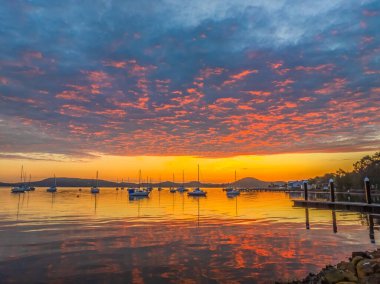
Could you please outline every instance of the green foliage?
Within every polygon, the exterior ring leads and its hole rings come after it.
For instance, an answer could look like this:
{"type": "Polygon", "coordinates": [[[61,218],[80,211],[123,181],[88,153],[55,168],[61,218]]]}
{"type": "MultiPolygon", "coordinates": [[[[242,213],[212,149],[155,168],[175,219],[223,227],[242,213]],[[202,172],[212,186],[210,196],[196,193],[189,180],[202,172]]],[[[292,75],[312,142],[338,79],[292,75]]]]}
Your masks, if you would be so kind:
{"type": "Polygon", "coordinates": [[[351,172],[347,172],[341,169],[340,169],[334,174],[326,174],[322,177],[316,177],[310,180],[310,182],[319,185],[327,184],[329,179],[334,178],[337,188],[341,190],[356,189],[363,188],[364,182],[364,178],[368,177],[372,186],[380,190],[380,151],[371,156],[368,155],[363,157],[360,161],[358,161],[353,164],[354,170],[351,172]]]}

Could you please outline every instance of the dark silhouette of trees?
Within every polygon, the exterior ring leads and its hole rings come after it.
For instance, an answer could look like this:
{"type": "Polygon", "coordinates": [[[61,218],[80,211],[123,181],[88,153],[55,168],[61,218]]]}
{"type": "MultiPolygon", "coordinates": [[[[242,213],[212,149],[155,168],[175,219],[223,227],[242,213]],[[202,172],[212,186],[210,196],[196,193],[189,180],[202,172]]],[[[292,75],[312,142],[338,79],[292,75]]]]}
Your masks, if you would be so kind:
{"type": "Polygon", "coordinates": [[[321,188],[328,184],[328,179],[333,178],[339,191],[340,190],[359,189],[364,187],[364,178],[368,177],[373,188],[380,190],[380,152],[376,152],[373,156],[366,155],[360,160],[354,163],[353,166],[354,168],[352,172],[345,171],[340,169],[334,173],[328,173],[321,177],[316,177],[310,180],[311,183],[317,184],[317,188],[321,188]]]}

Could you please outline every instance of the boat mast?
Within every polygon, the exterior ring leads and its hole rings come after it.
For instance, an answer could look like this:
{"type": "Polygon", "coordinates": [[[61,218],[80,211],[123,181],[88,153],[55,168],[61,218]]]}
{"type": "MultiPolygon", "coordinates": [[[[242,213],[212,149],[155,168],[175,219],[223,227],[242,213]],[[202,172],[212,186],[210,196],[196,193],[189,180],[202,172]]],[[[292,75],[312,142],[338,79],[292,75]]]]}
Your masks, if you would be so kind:
{"type": "Polygon", "coordinates": [[[183,178],[182,181],[183,179],[182,185],[184,188],[184,171],[183,169],[182,178],[183,178]]]}
{"type": "Polygon", "coordinates": [[[56,187],[56,177],[54,173],[54,187],[56,187]]]}
{"type": "Polygon", "coordinates": [[[235,180],[234,185],[236,189],[236,169],[235,171],[235,180]]]}
{"type": "Polygon", "coordinates": [[[98,170],[96,173],[96,187],[98,187],[98,170]]]}
{"type": "Polygon", "coordinates": [[[139,171],[139,182],[138,187],[140,190],[141,176],[141,168],[139,171]]]}
{"type": "Polygon", "coordinates": [[[23,166],[22,164],[21,172],[21,176],[20,179],[22,185],[23,182],[23,166]]]}
{"type": "Polygon", "coordinates": [[[199,163],[198,165],[198,186],[199,184],[199,163]]]}

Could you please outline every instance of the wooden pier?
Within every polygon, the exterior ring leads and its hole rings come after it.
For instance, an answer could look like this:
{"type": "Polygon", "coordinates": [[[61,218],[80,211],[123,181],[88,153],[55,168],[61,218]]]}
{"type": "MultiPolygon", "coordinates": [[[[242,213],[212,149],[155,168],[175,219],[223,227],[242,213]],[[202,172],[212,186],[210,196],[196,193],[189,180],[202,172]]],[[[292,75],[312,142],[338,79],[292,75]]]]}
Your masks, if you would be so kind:
{"type": "Polygon", "coordinates": [[[330,201],[309,200],[308,195],[308,190],[307,181],[304,181],[303,188],[304,186],[304,200],[293,200],[294,206],[299,206],[308,208],[312,207],[313,208],[322,208],[344,210],[355,211],[359,212],[380,213],[380,204],[376,204],[372,203],[372,196],[370,183],[367,177],[364,180],[364,190],[365,198],[366,202],[345,202],[335,201],[335,188],[333,179],[329,179],[330,195],[330,201]]]}
{"type": "Polygon", "coordinates": [[[292,200],[294,204],[295,207],[319,208],[331,209],[342,210],[354,211],[359,212],[380,213],[380,204],[371,204],[359,202],[340,202],[322,201],[302,200],[292,200]]]}

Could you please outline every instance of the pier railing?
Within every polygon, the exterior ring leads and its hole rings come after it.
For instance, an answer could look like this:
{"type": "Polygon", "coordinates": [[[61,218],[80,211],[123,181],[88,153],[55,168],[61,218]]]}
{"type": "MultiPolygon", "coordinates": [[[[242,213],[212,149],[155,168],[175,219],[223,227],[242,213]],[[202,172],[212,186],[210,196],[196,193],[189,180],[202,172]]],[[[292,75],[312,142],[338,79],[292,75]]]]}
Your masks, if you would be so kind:
{"type": "Polygon", "coordinates": [[[370,180],[366,177],[364,180],[364,202],[339,201],[336,201],[336,196],[335,187],[333,179],[329,179],[329,200],[310,200],[309,189],[306,180],[303,184],[303,195],[304,199],[298,199],[293,200],[295,206],[324,208],[339,209],[356,211],[367,212],[373,212],[380,213],[380,204],[373,203],[370,180]]]}

